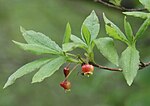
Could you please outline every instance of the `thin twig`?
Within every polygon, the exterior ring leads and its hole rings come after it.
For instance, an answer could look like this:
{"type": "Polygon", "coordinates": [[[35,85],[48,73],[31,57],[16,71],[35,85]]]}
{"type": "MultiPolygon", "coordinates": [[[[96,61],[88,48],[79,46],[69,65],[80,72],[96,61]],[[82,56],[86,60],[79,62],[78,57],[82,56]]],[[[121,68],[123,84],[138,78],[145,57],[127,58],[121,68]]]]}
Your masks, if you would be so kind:
{"type": "Polygon", "coordinates": [[[71,74],[77,67],[79,64],[77,64],[77,65],[73,67],[73,68],[70,72],[65,78],[64,81],[68,79],[68,78],[71,74]]]}
{"type": "Polygon", "coordinates": [[[71,63],[68,63],[66,67],[66,68],[70,68],[69,67],[71,63]]]}
{"type": "Polygon", "coordinates": [[[85,63],[85,62],[80,55],[78,55],[78,59],[83,63],[85,63]]]}
{"type": "MultiPolygon", "coordinates": [[[[143,61],[141,65],[138,66],[140,66],[139,70],[140,70],[148,66],[150,66],[150,62],[144,63],[143,64],[143,61]]],[[[142,62],[140,62],[140,63],[141,63],[142,62]]]]}
{"type": "Polygon", "coordinates": [[[113,8],[123,11],[143,11],[148,9],[142,8],[132,9],[124,8],[126,7],[117,6],[111,3],[105,2],[102,0],[95,0],[93,1],[98,2],[110,7],[113,8]]]}
{"type": "Polygon", "coordinates": [[[141,61],[140,62],[140,66],[143,67],[146,65],[141,61]]]}
{"type": "Polygon", "coordinates": [[[102,66],[102,65],[95,63],[91,62],[88,64],[90,64],[96,67],[101,69],[105,69],[111,71],[115,71],[122,72],[122,69],[118,68],[111,68],[106,66],[102,66]]]}
{"type": "MultiPolygon", "coordinates": [[[[92,62],[88,63],[91,64],[96,67],[102,69],[108,70],[109,71],[113,71],[122,72],[123,70],[119,68],[112,68],[105,66],[103,66],[99,64],[92,62]]],[[[150,66],[150,62],[146,63],[141,62],[143,63],[139,65],[139,70],[140,70],[148,66],[150,66]]]]}
{"type": "Polygon", "coordinates": [[[145,67],[150,65],[150,62],[148,62],[143,64],[145,64],[145,67]]]}

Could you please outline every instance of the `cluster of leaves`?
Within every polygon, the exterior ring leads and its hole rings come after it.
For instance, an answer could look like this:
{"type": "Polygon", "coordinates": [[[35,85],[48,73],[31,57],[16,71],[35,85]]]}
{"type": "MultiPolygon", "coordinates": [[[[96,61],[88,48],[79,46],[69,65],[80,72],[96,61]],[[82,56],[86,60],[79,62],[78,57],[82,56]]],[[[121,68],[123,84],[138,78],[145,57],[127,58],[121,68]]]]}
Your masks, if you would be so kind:
{"type": "MultiPolygon", "coordinates": [[[[94,57],[93,48],[96,46],[102,55],[106,58],[112,63],[119,67],[123,70],[123,74],[129,86],[130,85],[131,85],[136,75],[139,68],[140,60],[139,52],[136,48],[136,43],[139,37],[141,37],[144,32],[150,24],[150,13],[138,12],[123,12],[123,15],[124,14],[145,19],[144,23],[143,23],[135,35],[133,32],[130,24],[127,20],[126,16],[125,15],[124,21],[124,25],[125,33],[124,33],[112,22],[103,14],[103,20],[104,18],[106,32],[110,37],[97,38],[99,31],[100,27],[99,20],[95,12],[93,10],[90,15],[86,18],[82,25],[81,30],[81,39],[71,33],[71,28],[69,23],[67,24],[63,42],[62,44],[62,48],[48,37],[45,35],[41,33],[37,32],[31,30],[27,31],[23,28],[22,27],[20,28],[23,36],[27,43],[22,43],[14,41],[13,42],[21,48],[23,49],[39,55],[44,54],[51,54],[56,56],[56,58],[43,58],[29,63],[23,66],[10,76],[4,87],[5,88],[14,83],[16,79],[20,78],[21,77],[38,69],[40,70],[33,76],[32,83],[40,82],[44,80],[45,78],[49,77],[61,67],[64,63],[69,62],[78,64],[94,62],[94,57]],[[122,53],[119,57],[116,49],[114,45],[114,40],[112,39],[115,39],[119,40],[124,43],[127,44],[127,47],[122,53]],[[69,53],[76,48],[80,48],[85,50],[85,59],[80,59],[83,57],[77,58],[80,56],[73,54],[69,53]]],[[[148,0],[140,0],[140,1],[150,12],[150,1],[148,0]]],[[[117,4],[121,0],[116,0],[117,4]]]]}

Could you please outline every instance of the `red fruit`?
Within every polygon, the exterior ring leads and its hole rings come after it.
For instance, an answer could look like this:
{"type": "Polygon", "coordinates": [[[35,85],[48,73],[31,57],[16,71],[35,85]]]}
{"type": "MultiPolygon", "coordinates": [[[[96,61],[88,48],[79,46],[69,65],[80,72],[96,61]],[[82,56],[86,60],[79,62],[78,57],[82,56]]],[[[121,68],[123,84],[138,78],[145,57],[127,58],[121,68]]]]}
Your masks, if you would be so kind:
{"type": "Polygon", "coordinates": [[[64,71],[65,78],[66,77],[68,77],[66,76],[70,73],[70,69],[67,67],[65,67],[63,71],[64,71]]]}
{"type": "Polygon", "coordinates": [[[65,91],[70,91],[71,85],[72,84],[68,81],[66,80],[62,82],[61,81],[60,86],[64,88],[65,91]]]}
{"type": "Polygon", "coordinates": [[[94,68],[94,66],[89,64],[85,64],[83,65],[82,66],[82,71],[84,75],[88,75],[88,76],[92,74],[93,74],[94,68]]]}

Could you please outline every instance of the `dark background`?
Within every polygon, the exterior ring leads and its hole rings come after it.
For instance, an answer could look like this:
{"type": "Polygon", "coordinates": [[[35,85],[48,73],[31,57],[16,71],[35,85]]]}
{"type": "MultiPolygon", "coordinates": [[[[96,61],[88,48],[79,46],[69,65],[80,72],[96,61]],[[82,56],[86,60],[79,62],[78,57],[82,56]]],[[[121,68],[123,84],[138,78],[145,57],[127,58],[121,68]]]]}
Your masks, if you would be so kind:
{"type": "MultiPolygon", "coordinates": [[[[111,72],[99,69],[95,69],[94,75],[88,78],[77,74],[77,72],[82,69],[79,67],[76,72],[72,75],[70,79],[72,83],[72,91],[68,93],[64,93],[63,89],[58,84],[63,80],[64,76],[62,74],[62,68],[53,75],[52,77],[48,78],[41,83],[31,84],[31,80],[34,73],[25,76],[16,81],[16,83],[4,90],[2,88],[10,75],[23,65],[39,57],[31,54],[32,53],[25,52],[12,43],[12,40],[20,41],[21,42],[25,42],[19,30],[19,26],[22,26],[27,29],[32,29],[41,32],[50,37],[54,40],[60,45],[61,45],[66,23],[70,22],[72,28],[73,34],[74,34],[80,37],[80,28],[85,17],[89,15],[92,10],[95,10],[99,18],[101,26],[100,32],[98,37],[109,36],[105,34],[104,23],[102,17],[103,11],[109,19],[119,26],[123,32],[123,20],[124,16],[122,15],[121,11],[104,6],[91,0],[0,0],[0,106],[150,106],[150,100],[149,102],[150,94],[150,67],[144,69],[139,72],[132,86],[130,88],[127,84],[122,74],[118,72],[111,72]]],[[[137,47],[140,52],[141,60],[146,61],[150,60],[150,38],[149,36],[150,30],[149,28],[144,34],[143,38],[139,39],[137,47]]],[[[128,17],[128,21],[129,19],[135,33],[144,20],[138,18],[128,17]]],[[[95,56],[97,62],[103,65],[111,66],[111,65],[95,48],[95,56]]],[[[131,7],[138,8],[142,6],[136,0],[124,0],[122,5],[131,8],[131,7]]],[[[118,41],[117,40],[115,44],[118,50],[119,54],[125,49],[126,45],[125,45],[118,41]]],[[[76,49],[75,53],[79,52],[83,52],[79,50],[81,49],[76,49]]]]}

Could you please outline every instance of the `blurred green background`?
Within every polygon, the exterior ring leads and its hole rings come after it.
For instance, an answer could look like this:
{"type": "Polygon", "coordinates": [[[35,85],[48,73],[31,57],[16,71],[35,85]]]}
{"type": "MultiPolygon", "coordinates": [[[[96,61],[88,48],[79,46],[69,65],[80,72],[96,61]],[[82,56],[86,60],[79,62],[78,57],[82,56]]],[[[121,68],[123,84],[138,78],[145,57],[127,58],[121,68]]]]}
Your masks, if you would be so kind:
{"type": "MultiPolygon", "coordinates": [[[[104,23],[102,17],[102,13],[104,12],[108,18],[118,25],[123,30],[123,16],[120,11],[113,9],[92,1],[93,0],[0,0],[0,63],[0,106],[150,106],[150,67],[146,68],[139,72],[132,86],[130,87],[126,84],[125,80],[122,74],[117,72],[110,72],[105,70],[95,69],[94,75],[89,78],[76,74],[81,70],[80,67],[73,74],[70,79],[72,83],[72,92],[64,93],[63,89],[58,84],[65,78],[62,74],[62,68],[53,75],[52,77],[48,78],[41,83],[33,84],[30,83],[34,73],[29,74],[18,80],[17,80],[15,84],[3,90],[2,88],[6,82],[7,78],[21,66],[39,57],[31,54],[32,53],[25,52],[13,44],[11,40],[21,41],[24,42],[23,38],[19,30],[19,26],[22,26],[27,29],[32,29],[41,32],[50,37],[54,40],[60,45],[61,45],[66,23],[70,22],[72,28],[73,34],[74,34],[80,37],[80,28],[82,23],[86,16],[88,16],[91,11],[95,10],[100,20],[101,27],[100,32],[98,37],[106,36],[104,28],[104,23]]],[[[150,28],[145,32],[145,36],[139,40],[138,45],[138,49],[141,53],[141,60],[146,61],[150,60],[150,28]]],[[[134,30],[135,32],[144,21],[138,18],[128,17],[128,19],[131,23],[134,30]]],[[[95,53],[96,61],[103,65],[112,66],[111,64],[107,63],[107,61],[95,48],[95,53]]],[[[123,5],[129,7],[141,7],[137,1],[138,0],[124,0],[123,5]]],[[[116,46],[118,49],[119,55],[125,48],[127,46],[118,41],[116,41],[116,46]]],[[[82,53],[81,49],[76,49],[75,53],[82,53]]]]}

